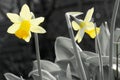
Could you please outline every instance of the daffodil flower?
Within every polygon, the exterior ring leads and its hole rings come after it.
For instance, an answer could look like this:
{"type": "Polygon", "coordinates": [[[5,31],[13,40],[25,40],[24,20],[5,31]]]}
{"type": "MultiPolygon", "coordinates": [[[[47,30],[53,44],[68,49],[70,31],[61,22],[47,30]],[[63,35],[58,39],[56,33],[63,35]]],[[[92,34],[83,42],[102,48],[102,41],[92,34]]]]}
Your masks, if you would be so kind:
{"type": "Polygon", "coordinates": [[[33,16],[30,11],[29,6],[28,8],[27,4],[24,4],[22,7],[21,12],[20,10],[20,15],[13,13],[7,13],[7,16],[13,24],[8,28],[7,32],[11,34],[15,34],[15,36],[26,41],[27,42],[29,42],[31,37],[31,32],[38,33],[46,33],[46,30],[44,29],[40,26],[38,25],[44,21],[44,17],[33,18],[33,16]]]}
{"type": "Polygon", "coordinates": [[[78,21],[72,21],[72,25],[74,30],[78,31],[75,37],[75,39],[79,44],[83,38],[83,37],[86,32],[91,38],[95,38],[98,33],[99,35],[100,29],[100,28],[94,26],[96,25],[92,22],[91,21],[92,16],[94,11],[94,8],[90,8],[92,9],[89,9],[86,15],[84,20],[81,20],[81,19],[78,21]],[[78,24],[78,22],[79,22],[79,23],[78,24]]]}

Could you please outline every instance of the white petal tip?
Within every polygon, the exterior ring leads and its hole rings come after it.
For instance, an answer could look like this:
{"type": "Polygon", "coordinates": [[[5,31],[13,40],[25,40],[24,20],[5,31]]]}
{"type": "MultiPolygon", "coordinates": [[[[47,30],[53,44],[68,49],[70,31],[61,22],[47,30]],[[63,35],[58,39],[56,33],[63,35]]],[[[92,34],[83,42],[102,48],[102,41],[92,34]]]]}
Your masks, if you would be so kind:
{"type": "Polygon", "coordinates": [[[84,13],[82,12],[68,12],[65,14],[70,15],[74,17],[78,16],[84,13]]]}

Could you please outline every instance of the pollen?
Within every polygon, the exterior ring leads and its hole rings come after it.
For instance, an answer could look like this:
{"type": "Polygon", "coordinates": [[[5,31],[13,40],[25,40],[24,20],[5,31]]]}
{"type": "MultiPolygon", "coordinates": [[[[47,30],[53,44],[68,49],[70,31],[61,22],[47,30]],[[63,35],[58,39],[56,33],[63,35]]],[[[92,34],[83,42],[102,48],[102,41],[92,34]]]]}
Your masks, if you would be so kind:
{"type": "Polygon", "coordinates": [[[31,25],[29,21],[25,20],[23,21],[22,21],[19,29],[15,32],[15,36],[16,36],[21,39],[25,39],[26,38],[29,36],[30,28],[31,25]]]}

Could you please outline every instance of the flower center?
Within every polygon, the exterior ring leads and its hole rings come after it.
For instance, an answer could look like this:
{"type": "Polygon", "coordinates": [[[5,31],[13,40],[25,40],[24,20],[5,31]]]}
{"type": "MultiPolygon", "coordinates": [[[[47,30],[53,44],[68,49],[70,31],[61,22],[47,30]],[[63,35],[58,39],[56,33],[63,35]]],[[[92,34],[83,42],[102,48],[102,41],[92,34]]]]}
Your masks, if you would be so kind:
{"type": "Polygon", "coordinates": [[[15,35],[19,38],[25,39],[26,38],[29,36],[30,27],[31,25],[29,21],[25,20],[23,20],[20,25],[20,27],[15,33],[15,35]]]}
{"type": "Polygon", "coordinates": [[[84,28],[86,25],[86,23],[85,22],[81,22],[80,24],[80,28],[84,28]]]}

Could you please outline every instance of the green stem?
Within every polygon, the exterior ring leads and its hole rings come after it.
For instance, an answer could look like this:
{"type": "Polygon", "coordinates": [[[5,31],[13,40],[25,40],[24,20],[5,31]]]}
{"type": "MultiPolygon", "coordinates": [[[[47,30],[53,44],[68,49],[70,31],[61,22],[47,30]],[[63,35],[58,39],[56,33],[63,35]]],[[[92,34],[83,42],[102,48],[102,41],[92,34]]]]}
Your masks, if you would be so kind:
{"type": "Polygon", "coordinates": [[[65,14],[66,20],[67,21],[68,29],[72,41],[73,48],[75,52],[75,57],[76,57],[76,60],[79,68],[78,71],[79,72],[79,76],[81,76],[82,78],[81,80],[87,80],[86,73],[85,73],[84,67],[82,62],[80,53],[78,51],[77,49],[76,43],[74,39],[74,34],[72,29],[71,22],[70,22],[70,15],[68,13],[65,14]],[[80,73],[80,72],[82,72],[80,73]],[[81,73],[83,73],[81,74],[81,73]]]}
{"type": "Polygon", "coordinates": [[[117,74],[119,74],[118,67],[118,60],[119,56],[118,51],[119,53],[118,48],[118,46],[119,42],[118,44],[120,37],[119,35],[116,45],[116,80],[118,80],[119,75],[117,74]]]}
{"type": "Polygon", "coordinates": [[[114,39],[114,35],[115,25],[117,13],[118,12],[119,2],[120,0],[116,0],[114,6],[112,18],[110,27],[111,29],[110,30],[111,34],[110,39],[110,48],[109,52],[110,50],[109,59],[109,80],[113,80],[113,76],[112,63],[113,62],[112,58],[114,50],[113,47],[115,46],[113,45],[114,39]]]}
{"type": "Polygon", "coordinates": [[[39,47],[38,34],[36,33],[34,33],[35,41],[35,43],[36,55],[37,60],[38,72],[40,80],[42,80],[42,76],[40,63],[40,54],[39,47]]]}
{"type": "Polygon", "coordinates": [[[99,66],[100,76],[100,80],[104,80],[104,75],[103,64],[102,57],[99,45],[98,40],[96,40],[96,41],[98,48],[97,50],[96,48],[96,51],[99,55],[99,66]]]}
{"type": "Polygon", "coordinates": [[[99,55],[99,66],[100,76],[100,80],[104,80],[104,76],[103,63],[101,51],[99,40],[97,34],[96,28],[95,27],[96,38],[96,42],[95,40],[96,44],[96,51],[99,55]],[[97,47],[98,47],[98,48],[97,49],[97,47]]]}
{"type": "Polygon", "coordinates": [[[118,44],[116,44],[116,80],[118,80],[118,44]]]}

